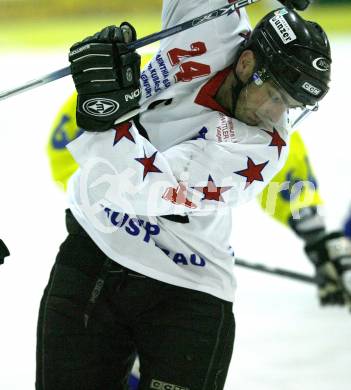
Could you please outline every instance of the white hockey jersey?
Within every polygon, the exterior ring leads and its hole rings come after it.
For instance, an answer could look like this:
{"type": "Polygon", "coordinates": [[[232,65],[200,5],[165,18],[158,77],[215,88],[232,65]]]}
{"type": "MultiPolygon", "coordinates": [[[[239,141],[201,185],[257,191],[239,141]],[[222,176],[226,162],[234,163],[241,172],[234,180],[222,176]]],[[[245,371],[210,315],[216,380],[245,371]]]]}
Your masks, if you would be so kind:
{"type": "MultiPolygon", "coordinates": [[[[247,201],[258,194],[283,165],[286,157],[288,134],[245,125],[227,115],[223,108],[214,100],[214,96],[230,69],[238,47],[250,30],[245,10],[206,23],[161,41],[160,49],[141,74],[142,95],[140,116],[120,124],[104,133],[85,133],[67,146],[81,167],[69,182],[69,206],[78,221],[103,252],[112,259],[132,270],[167,283],[208,293],[232,302],[236,283],[233,271],[234,255],[229,242],[231,230],[231,207],[247,201]]],[[[163,28],[170,27],[228,4],[226,0],[167,0],[163,6],[163,28]]]]}

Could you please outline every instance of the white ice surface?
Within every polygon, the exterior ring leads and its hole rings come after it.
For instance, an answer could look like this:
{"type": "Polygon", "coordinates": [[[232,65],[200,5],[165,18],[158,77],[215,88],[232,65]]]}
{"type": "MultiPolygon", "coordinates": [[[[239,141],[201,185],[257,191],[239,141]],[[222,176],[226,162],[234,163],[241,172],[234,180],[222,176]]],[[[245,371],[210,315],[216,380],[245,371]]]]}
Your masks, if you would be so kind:
{"type": "MultiPolygon", "coordinates": [[[[64,219],[65,197],[52,183],[45,151],[45,146],[53,116],[74,87],[68,78],[0,102],[0,233],[13,254],[0,269],[0,390],[25,390],[34,388],[36,319],[40,299],[59,245],[65,237],[64,219]]],[[[351,390],[351,315],[341,309],[322,309],[318,306],[315,288],[305,284],[237,268],[238,288],[235,306],[237,330],[234,354],[225,390],[351,390]]],[[[328,225],[331,229],[339,227],[350,202],[351,129],[350,122],[350,100],[351,38],[346,37],[333,42],[334,61],[332,89],[318,113],[306,121],[302,133],[308,146],[327,206],[326,213],[328,225]]],[[[303,254],[302,245],[289,230],[279,225],[261,212],[254,202],[234,212],[233,246],[238,257],[309,273],[313,270],[303,254]]],[[[66,53],[62,52],[28,52],[0,54],[0,91],[66,66],[66,53]]]]}

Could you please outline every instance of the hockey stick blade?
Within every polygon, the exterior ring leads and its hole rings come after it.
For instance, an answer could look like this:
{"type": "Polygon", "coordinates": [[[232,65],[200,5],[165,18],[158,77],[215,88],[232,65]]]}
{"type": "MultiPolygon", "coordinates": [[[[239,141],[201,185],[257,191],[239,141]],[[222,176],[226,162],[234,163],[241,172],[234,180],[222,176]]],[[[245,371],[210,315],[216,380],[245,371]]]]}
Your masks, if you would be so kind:
{"type": "Polygon", "coordinates": [[[285,269],[269,267],[262,264],[248,262],[244,260],[240,259],[236,259],[235,262],[236,265],[249,269],[266,273],[277,276],[282,276],[293,280],[305,282],[311,284],[317,284],[317,278],[307,275],[288,270],[285,269]]]}
{"type": "MultiPolygon", "coordinates": [[[[261,0],[237,0],[237,1],[228,5],[175,26],[153,34],[147,36],[127,45],[129,49],[137,49],[178,33],[225,15],[229,15],[242,8],[251,4],[256,3],[261,0]]],[[[30,81],[22,85],[12,89],[0,92],[0,100],[3,100],[26,91],[46,84],[71,74],[70,67],[68,66],[39,78],[30,81]]]]}

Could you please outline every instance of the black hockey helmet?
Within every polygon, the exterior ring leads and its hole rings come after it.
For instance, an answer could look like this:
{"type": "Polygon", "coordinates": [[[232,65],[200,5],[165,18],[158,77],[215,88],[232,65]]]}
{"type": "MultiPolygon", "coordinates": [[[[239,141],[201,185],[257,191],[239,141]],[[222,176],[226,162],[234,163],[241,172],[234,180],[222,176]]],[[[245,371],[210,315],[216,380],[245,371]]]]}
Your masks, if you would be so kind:
{"type": "Polygon", "coordinates": [[[281,8],[267,14],[256,26],[243,49],[251,49],[255,54],[257,62],[255,76],[264,81],[270,77],[293,98],[304,105],[313,106],[325,96],[329,89],[331,57],[330,46],[326,33],[317,23],[305,20],[293,10],[286,8],[281,8]]]}

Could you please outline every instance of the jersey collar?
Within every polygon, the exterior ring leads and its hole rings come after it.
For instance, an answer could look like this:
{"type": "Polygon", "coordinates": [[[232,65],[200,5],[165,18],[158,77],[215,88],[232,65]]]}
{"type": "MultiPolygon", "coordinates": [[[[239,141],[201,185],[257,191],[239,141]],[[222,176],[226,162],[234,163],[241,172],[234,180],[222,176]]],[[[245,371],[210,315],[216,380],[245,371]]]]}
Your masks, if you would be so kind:
{"type": "Polygon", "coordinates": [[[214,98],[218,90],[230,72],[232,67],[229,67],[219,72],[204,85],[200,90],[198,94],[195,99],[195,103],[211,109],[212,110],[218,111],[230,117],[230,114],[217,102],[216,102],[214,98]]]}

